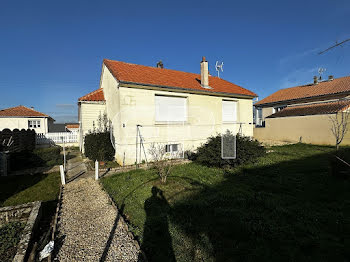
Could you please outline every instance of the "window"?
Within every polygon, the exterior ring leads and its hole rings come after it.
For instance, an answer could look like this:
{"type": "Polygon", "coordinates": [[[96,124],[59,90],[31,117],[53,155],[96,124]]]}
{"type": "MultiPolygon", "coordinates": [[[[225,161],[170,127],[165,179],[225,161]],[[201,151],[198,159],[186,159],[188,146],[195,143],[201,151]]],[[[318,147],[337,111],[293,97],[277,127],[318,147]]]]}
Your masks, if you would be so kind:
{"type": "Polygon", "coordinates": [[[183,97],[178,97],[166,96],[156,95],[155,98],[155,121],[158,122],[186,122],[187,120],[187,98],[183,97]]]}
{"type": "Polygon", "coordinates": [[[225,122],[236,122],[237,120],[237,102],[235,101],[223,100],[222,103],[222,121],[225,122]]]}
{"type": "Polygon", "coordinates": [[[29,120],[28,123],[28,128],[40,128],[41,124],[40,126],[40,120],[29,120]]]}
{"type": "Polygon", "coordinates": [[[173,152],[177,152],[179,148],[179,144],[167,144],[165,147],[166,152],[169,153],[173,152]]]}

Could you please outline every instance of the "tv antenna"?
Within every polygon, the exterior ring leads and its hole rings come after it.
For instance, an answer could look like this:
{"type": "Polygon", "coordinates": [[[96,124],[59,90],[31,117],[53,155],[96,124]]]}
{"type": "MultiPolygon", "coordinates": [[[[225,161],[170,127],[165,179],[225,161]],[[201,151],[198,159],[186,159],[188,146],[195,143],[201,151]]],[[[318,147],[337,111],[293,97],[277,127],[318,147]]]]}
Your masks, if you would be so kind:
{"type": "Polygon", "coordinates": [[[223,64],[225,63],[221,62],[221,63],[218,61],[216,61],[215,67],[216,69],[218,78],[220,78],[220,71],[223,72],[223,64]]]}
{"type": "Polygon", "coordinates": [[[322,74],[326,71],[326,68],[319,68],[318,70],[319,76],[319,80],[323,79],[322,78],[322,74]]]}

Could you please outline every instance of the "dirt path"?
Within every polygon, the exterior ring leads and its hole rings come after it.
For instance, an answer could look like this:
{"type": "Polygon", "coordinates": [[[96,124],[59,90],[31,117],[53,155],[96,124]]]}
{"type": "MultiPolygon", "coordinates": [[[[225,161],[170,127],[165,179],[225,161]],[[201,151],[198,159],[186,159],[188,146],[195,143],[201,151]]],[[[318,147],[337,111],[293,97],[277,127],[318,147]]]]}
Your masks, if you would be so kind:
{"type": "MultiPolygon", "coordinates": [[[[63,192],[63,196],[61,210],[58,227],[58,235],[54,244],[58,250],[55,260],[58,261],[138,261],[139,254],[140,250],[137,244],[132,238],[118,212],[110,202],[106,192],[102,190],[101,185],[90,176],[76,179],[65,185],[63,192]]],[[[78,171],[82,168],[77,168],[78,171]]]]}

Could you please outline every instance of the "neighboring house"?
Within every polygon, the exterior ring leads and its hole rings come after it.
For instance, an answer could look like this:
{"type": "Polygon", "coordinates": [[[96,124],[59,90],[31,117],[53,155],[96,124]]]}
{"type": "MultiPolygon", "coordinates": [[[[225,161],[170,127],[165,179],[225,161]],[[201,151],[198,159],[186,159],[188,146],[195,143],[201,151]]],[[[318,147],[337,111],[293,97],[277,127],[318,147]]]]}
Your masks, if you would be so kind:
{"type": "MultiPolygon", "coordinates": [[[[167,69],[133,64],[105,59],[103,63],[100,84],[100,88],[80,98],[78,102],[81,138],[98,126],[98,118],[105,113],[112,124],[111,139],[115,145],[116,151],[115,157],[118,163],[128,165],[150,158],[148,151],[152,143],[163,144],[168,152],[193,150],[206,141],[209,136],[224,132],[227,130],[247,136],[253,136],[253,108],[252,101],[256,94],[246,89],[225,80],[209,75],[208,64],[204,57],[200,64],[201,73],[197,74],[167,69]]],[[[81,139],[81,147],[83,150],[83,139],[81,139]]]]}
{"type": "Polygon", "coordinates": [[[65,124],[65,130],[68,132],[78,132],[79,130],[79,124],[71,123],[67,124],[65,124]]]}
{"type": "MultiPolygon", "coordinates": [[[[335,139],[331,131],[331,122],[330,117],[334,117],[337,112],[343,112],[349,110],[350,100],[350,76],[334,79],[332,75],[326,80],[320,81],[314,76],[314,83],[280,90],[263,99],[255,104],[257,120],[256,118],[257,127],[254,130],[254,137],[259,140],[264,141],[270,140],[274,141],[299,142],[318,144],[335,144],[335,139]]],[[[350,144],[350,132],[345,137],[342,144],[350,144]]]]}
{"type": "Polygon", "coordinates": [[[20,106],[0,110],[0,130],[7,128],[11,130],[16,129],[33,129],[38,134],[46,134],[49,132],[50,128],[54,121],[54,119],[47,115],[37,111],[32,108],[28,108],[24,106],[20,105],[20,106]]]}

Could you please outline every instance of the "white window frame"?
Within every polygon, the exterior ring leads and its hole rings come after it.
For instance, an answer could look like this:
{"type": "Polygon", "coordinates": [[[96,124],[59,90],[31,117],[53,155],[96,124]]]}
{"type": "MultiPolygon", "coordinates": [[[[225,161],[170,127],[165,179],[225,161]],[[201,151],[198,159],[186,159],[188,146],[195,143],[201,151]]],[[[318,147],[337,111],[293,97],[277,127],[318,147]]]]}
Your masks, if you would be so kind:
{"type": "Polygon", "coordinates": [[[180,147],[181,147],[181,144],[175,143],[170,143],[172,144],[167,144],[165,145],[165,149],[166,153],[178,152],[180,147]],[[176,147],[176,150],[174,150],[174,147],[176,147]],[[168,147],[170,150],[167,150],[168,147]]]}
{"type": "Polygon", "coordinates": [[[42,127],[41,126],[41,120],[28,120],[28,126],[29,130],[30,128],[34,129],[42,127]]]}
{"type": "Polygon", "coordinates": [[[238,116],[238,101],[236,100],[231,100],[223,99],[222,102],[222,122],[225,123],[233,123],[237,122],[238,116]],[[234,103],[235,105],[235,110],[234,119],[231,119],[229,120],[224,117],[225,116],[224,111],[224,107],[225,103],[234,103]]]}
{"type": "Polygon", "coordinates": [[[154,100],[155,102],[155,123],[158,124],[175,124],[182,123],[180,124],[187,123],[188,119],[188,97],[184,96],[175,96],[159,94],[155,94],[154,100]],[[165,97],[170,99],[172,98],[177,99],[184,99],[184,113],[183,120],[173,120],[169,118],[165,119],[160,119],[163,117],[159,115],[160,110],[156,107],[158,107],[157,97],[165,97]]]}

